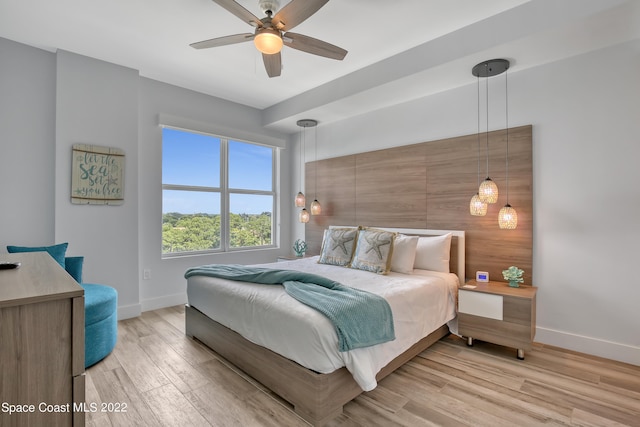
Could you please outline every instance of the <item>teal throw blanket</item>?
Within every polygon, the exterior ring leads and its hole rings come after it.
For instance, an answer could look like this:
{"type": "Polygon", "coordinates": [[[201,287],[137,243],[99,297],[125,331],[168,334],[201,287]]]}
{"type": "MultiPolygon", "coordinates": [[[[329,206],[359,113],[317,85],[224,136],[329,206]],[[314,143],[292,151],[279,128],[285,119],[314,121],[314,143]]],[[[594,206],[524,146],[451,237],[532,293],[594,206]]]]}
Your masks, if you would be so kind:
{"type": "Polygon", "coordinates": [[[337,333],[341,352],[395,340],[392,311],[384,298],[368,292],[348,287],[319,275],[291,270],[271,269],[238,265],[230,265],[214,264],[187,269],[184,278],[199,275],[263,284],[282,284],[290,296],[324,314],[333,324],[337,333]]]}

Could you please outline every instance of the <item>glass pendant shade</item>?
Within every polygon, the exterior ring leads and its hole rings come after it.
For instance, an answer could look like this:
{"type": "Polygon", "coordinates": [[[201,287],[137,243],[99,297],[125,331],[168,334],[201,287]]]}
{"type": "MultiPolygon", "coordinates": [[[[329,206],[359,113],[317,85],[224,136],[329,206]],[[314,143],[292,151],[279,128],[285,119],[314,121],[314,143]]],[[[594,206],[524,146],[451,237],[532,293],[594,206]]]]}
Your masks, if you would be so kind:
{"type": "Polygon", "coordinates": [[[313,215],[317,215],[321,214],[322,210],[320,203],[317,200],[317,199],[312,202],[310,207],[312,216],[313,215]]]}
{"type": "Polygon", "coordinates": [[[298,207],[305,207],[306,201],[305,195],[301,192],[298,192],[295,198],[295,206],[298,207]]]}
{"type": "Polygon", "coordinates": [[[488,208],[487,204],[480,200],[479,194],[475,194],[472,198],[470,202],[470,214],[474,216],[485,216],[487,212],[487,208],[488,208]]]}
{"type": "Polygon", "coordinates": [[[283,45],[283,41],[278,31],[270,28],[265,28],[259,30],[254,39],[254,43],[257,49],[264,54],[275,54],[281,51],[283,45]]]}
{"type": "Polygon", "coordinates": [[[517,213],[515,209],[508,204],[506,204],[499,212],[499,216],[498,220],[500,229],[515,229],[517,226],[517,213]]]}
{"type": "Polygon", "coordinates": [[[300,211],[299,216],[299,221],[302,223],[308,223],[310,218],[309,212],[304,208],[300,211]]]}
{"type": "Polygon", "coordinates": [[[494,181],[488,177],[480,184],[479,191],[479,197],[482,202],[490,204],[496,203],[498,199],[498,188],[494,181]]]}

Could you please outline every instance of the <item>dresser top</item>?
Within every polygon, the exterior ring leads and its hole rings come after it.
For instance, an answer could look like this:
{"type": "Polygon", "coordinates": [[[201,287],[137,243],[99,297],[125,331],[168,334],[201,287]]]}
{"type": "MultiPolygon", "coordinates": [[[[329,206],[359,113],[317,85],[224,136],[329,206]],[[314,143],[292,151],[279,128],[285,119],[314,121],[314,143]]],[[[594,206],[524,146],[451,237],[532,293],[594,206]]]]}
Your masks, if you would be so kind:
{"type": "Polygon", "coordinates": [[[28,253],[0,254],[0,262],[21,262],[20,268],[0,270],[0,307],[7,307],[53,300],[76,297],[84,295],[84,290],[47,252],[34,252],[28,253]]]}

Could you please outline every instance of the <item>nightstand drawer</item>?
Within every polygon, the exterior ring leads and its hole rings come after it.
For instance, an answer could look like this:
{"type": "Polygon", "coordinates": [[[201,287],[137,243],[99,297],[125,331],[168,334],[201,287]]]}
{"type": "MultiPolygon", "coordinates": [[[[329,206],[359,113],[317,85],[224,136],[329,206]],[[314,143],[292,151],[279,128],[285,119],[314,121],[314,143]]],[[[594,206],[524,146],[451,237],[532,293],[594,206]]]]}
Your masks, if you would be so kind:
{"type": "Polygon", "coordinates": [[[503,296],[476,292],[466,291],[461,289],[459,292],[458,309],[459,313],[463,313],[488,318],[499,320],[503,320],[503,296]]]}

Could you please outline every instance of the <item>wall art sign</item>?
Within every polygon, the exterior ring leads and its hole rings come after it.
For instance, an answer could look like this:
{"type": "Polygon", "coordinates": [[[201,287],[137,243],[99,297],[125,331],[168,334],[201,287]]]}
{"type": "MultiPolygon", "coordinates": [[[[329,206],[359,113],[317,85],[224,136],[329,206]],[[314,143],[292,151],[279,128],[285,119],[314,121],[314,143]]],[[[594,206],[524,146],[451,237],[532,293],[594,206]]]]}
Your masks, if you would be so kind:
{"type": "Polygon", "coordinates": [[[83,144],[73,144],[72,149],[71,203],[79,204],[121,205],[124,201],[124,164],[125,156],[123,151],[117,148],[99,146],[83,144]]]}

